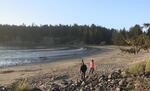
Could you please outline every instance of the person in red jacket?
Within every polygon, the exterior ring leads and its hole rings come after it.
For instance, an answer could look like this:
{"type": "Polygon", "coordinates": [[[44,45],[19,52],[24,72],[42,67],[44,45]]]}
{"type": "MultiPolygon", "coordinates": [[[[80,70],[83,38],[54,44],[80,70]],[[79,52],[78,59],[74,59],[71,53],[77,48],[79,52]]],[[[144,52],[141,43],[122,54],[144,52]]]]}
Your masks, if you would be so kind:
{"type": "Polygon", "coordinates": [[[90,75],[92,72],[92,75],[95,69],[93,68],[95,68],[95,64],[93,59],[92,59],[89,65],[89,73],[90,75]]]}

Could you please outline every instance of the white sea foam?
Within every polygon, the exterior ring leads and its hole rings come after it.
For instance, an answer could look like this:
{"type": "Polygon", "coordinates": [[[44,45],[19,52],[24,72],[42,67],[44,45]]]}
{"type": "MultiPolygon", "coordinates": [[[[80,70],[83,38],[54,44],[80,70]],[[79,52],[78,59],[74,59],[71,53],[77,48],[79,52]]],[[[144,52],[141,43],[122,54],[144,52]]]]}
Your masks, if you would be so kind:
{"type": "Polygon", "coordinates": [[[28,49],[24,50],[26,49],[20,50],[22,49],[18,50],[20,49],[15,50],[15,49],[12,50],[8,49],[10,50],[4,49],[0,50],[0,64],[1,68],[3,66],[7,66],[16,65],[23,64],[34,63],[39,62],[45,60],[47,60],[52,61],[49,59],[53,58],[54,59],[56,58],[69,56],[76,55],[81,55],[85,50],[86,52],[86,48],[71,49],[67,49],[65,50],[64,48],[60,48],[54,49],[55,48],[51,49],[28,49]]]}

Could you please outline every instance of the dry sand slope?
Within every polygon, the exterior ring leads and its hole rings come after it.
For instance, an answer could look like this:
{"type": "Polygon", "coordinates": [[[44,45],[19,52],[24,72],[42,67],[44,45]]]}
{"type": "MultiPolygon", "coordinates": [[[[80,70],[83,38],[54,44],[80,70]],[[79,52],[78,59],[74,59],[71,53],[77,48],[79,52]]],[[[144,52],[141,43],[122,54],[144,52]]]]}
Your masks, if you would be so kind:
{"type": "MultiPolygon", "coordinates": [[[[43,64],[37,64],[25,66],[21,66],[13,67],[2,68],[0,71],[0,84],[9,84],[13,82],[18,79],[30,77],[41,77],[47,75],[56,76],[62,74],[67,74],[67,79],[74,79],[79,77],[79,70],[81,59],[82,58],[76,58],[78,59],[74,59],[62,60],[58,62],[47,63],[43,64]]],[[[118,46],[95,46],[102,49],[100,53],[92,55],[93,56],[83,57],[83,58],[87,66],[91,59],[92,58],[95,60],[96,64],[96,71],[104,73],[110,72],[113,70],[121,68],[127,67],[128,64],[134,61],[139,61],[150,58],[149,57],[150,53],[142,52],[136,55],[127,54],[121,53],[118,46]]]]}

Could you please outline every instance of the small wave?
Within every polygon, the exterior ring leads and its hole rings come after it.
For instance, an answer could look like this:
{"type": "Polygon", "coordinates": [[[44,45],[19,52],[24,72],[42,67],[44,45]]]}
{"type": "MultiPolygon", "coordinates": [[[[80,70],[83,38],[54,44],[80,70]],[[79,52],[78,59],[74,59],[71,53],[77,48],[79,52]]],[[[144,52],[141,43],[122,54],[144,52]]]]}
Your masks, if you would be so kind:
{"type": "Polygon", "coordinates": [[[17,50],[19,49],[15,50],[14,49],[12,50],[0,50],[0,64],[1,68],[3,66],[10,66],[17,65],[28,64],[33,63],[44,62],[44,60],[52,61],[54,59],[63,58],[72,57],[72,56],[84,54],[84,53],[87,49],[88,48],[80,47],[82,48],[70,49],[66,49],[65,51],[65,48],[61,48],[47,49],[37,49],[17,50]]]}
{"type": "Polygon", "coordinates": [[[26,59],[24,60],[20,59],[22,60],[17,59],[15,60],[9,59],[11,60],[1,60],[0,63],[0,67],[11,66],[20,65],[24,64],[28,64],[32,62],[31,61],[26,59]]]}

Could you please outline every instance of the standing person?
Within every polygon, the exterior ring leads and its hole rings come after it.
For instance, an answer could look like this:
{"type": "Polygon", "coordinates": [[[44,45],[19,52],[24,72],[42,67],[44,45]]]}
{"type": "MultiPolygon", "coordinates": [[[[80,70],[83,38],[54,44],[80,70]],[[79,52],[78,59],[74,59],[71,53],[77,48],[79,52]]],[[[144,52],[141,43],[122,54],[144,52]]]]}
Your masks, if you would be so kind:
{"type": "Polygon", "coordinates": [[[94,60],[92,59],[89,65],[89,74],[93,73],[91,74],[93,74],[95,66],[94,60]]]}
{"type": "Polygon", "coordinates": [[[83,60],[82,58],[82,63],[80,68],[81,78],[84,79],[85,79],[85,75],[86,75],[87,68],[86,63],[85,65],[83,60]]]}

